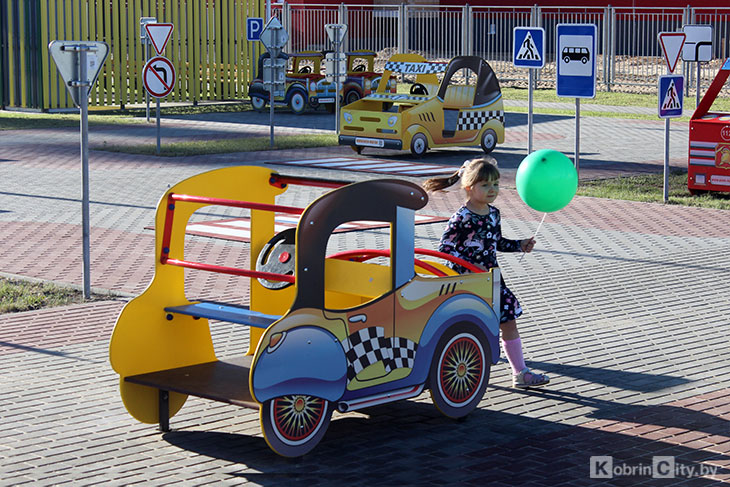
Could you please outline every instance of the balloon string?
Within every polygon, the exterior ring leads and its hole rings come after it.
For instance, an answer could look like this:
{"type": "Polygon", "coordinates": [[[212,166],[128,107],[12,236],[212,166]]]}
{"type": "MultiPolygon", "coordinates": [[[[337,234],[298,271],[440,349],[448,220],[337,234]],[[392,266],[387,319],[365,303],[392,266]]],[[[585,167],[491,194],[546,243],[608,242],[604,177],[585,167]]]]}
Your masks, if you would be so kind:
{"type": "MultiPolygon", "coordinates": [[[[537,235],[539,231],[545,220],[547,213],[544,213],[540,223],[539,224],[534,234],[531,238],[535,238],[537,235]]],[[[526,252],[523,251],[522,255],[518,262],[518,263],[521,262],[524,257],[526,253],[526,252]]]]}

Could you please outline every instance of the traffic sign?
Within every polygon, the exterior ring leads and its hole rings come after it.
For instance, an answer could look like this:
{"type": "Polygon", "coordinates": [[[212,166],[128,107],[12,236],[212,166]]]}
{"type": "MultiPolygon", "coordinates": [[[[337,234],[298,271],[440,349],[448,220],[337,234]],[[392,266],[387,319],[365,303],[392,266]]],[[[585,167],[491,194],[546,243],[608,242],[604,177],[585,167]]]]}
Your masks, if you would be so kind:
{"type": "Polygon", "coordinates": [[[256,41],[260,40],[260,36],[264,27],[263,18],[257,17],[248,17],[246,25],[247,25],[247,41],[256,41]]]}
{"type": "Polygon", "coordinates": [[[326,24],[325,29],[331,42],[335,44],[341,43],[344,38],[346,34],[348,29],[347,25],[343,24],[326,24]]]}
{"type": "Polygon", "coordinates": [[[544,29],[539,27],[515,27],[513,31],[513,64],[516,67],[541,68],[545,65],[545,47],[544,42],[545,36],[544,29]]]}
{"type": "Polygon", "coordinates": [[[333,52],[328,52],[325,56],[325,60],[324,64],[326,81],[330,82],[334,82],[337,77],[339,81],[343,81],[347,77],[346,67],[347,69],[346,63],[347,59],[346,55],[340,53],[337,58],[333,52]],[[339,61],[339,73],[336,73],[336,61],[339,61]]]}
{"type": "Polygon", "coordinates": [[[162,55],[169,40],[174,27],[174,25],[170,23],[149,23],[145,25],[145,29],[154,48],[158,55],[162,55]]]}
{"type": "Polygon", "coordinates": [[[676,67],[680,54],[682,51],[682,47],[685,42],[686,36],[684,33],[672,32],[662,32],[657,35],[661,46],[665,61],[671,74],[676,67]]]}
{"type": "Polygon", "coordinates": [[[597,30],[595,24],[558,24],[556,29],[557,35],[557,96],[562,97],[587,98],[594,98],[596,91],[597,64],[596,34],[597,30]]]}
{"type": "Polygon", "coordinates": [[[686,37],[684,45],[682,49],[682,59],[685,61],[697,61],[695,62],[709,61],[712,59],[713,43],[713,29],[712,25],[707,24],[703,25],[687,25],[683,26],[683,31],[686,37]]]}
{"type": "Polygon", "coordinates": [[[289,38],[287,31],[283,27],[280,21],[276,17],[272,17],[261,32],[259,39],[269,52],[276,51],[274,55],[271,56],[275,58],[278,57],[278,51],[285,46],[289,38]]]}
{"type": "Polygon", "coordinates": [[[659,77],[658,88],[658,116],[661,118],[672,118],[681,117],[683,113],[683,87],[684,77],[681,75],[663,75],[659,77]]]}
{"type": "Polygon", "coordinates": [[[174,88],[176,77],[175,69],[171,61],[164,57],[158,56],[149,60],[143,69],[143,80],[145,88],[151,96],[158,98],[162,98],[168,95],[174,88]]]}
{"type": "Polygon", "coordinates": [[[75,105],[80,106],[82,97],[88,97],[89,92],[96,81],[109,51],[109,47],[105,42],[95,41],[67,41],[57,40],[49,43],[49,51],[67,87],[75,105]],[[81,51],[86,51],[86,79],[80,79],[80,68],[77,60],[81,51]]]}

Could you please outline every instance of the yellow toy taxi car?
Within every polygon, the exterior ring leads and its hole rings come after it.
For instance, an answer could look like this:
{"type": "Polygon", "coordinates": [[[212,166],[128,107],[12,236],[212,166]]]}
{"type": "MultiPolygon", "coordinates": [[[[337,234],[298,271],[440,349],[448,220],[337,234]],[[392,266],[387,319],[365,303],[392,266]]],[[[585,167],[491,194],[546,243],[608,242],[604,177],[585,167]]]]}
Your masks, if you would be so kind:
{"type": "Polygon", "coordinates": [[[409,94],[387,93],[384,85],[379,86],[377,91],[343,108],[341,114],[339,144],[352,146],[359,154],[364,147],[371,147],[401,150],[408,147],[415,156],[421,157],[429,148],[480,144],[485,153],[491,152],[497,144],[504,142],[504,113],[502,96],[498,79],[489,64],[478,56],[460,56],[453,59],[448,64],[427,62],[424,57],[417,54],[399,54],[390,58],[385,67],[383,77],[387,79],[395,73],[416,75],[415,82],[411,87],[409,94]],[[437,75],[444,71],[443,79],[439,84],[437,75]]]}

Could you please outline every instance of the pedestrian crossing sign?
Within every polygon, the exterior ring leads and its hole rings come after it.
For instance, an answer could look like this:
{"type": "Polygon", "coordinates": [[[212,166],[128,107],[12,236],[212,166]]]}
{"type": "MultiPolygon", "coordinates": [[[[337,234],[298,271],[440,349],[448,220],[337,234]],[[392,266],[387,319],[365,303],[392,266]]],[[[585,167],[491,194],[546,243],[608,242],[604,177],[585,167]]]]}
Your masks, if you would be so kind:
{"type": "Polygon", "coordinates": [[[681,117],[683,113],[683,103],[684,77],[681,75],[664,75],[659,77],[658,92],[658,116],[661,118],[672,118],[681,117]]]}
{"type": "Polygon", "coordinates": [[[541,68],[545,65],[545,45],[544,40],[545,38],[544,29],[537,27],[515,27],[513,31],[513,64],[516,67],[541,68]]]}

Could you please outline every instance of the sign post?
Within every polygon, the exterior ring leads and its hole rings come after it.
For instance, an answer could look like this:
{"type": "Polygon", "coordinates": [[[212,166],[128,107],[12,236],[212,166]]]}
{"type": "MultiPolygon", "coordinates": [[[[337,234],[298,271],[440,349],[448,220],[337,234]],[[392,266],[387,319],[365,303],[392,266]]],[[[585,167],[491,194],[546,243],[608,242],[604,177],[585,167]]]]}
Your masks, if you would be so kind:
{"type": "Polygon", "coordinates": [[[699,106],[701,87],[701,62],[712,61],[713,43],[713,29],[712,25],[706,24],[704,25],[683,25],[683,32],[686,36],[682,51],[682,57],[683,61],[696,62],[696,103],[695,107],[699,106]]]}
{"type": "Polygon", "coordinates": [[[544,29],[539,27],[515,27],[513,31],[513,65],[516,67],[524,67],[529,68],[528,85],[528,156],[533,150],[533,99],[534,69],[539,69],[543,67],[545,63],[544,29]]]}
{"type": "Polygon", "coordinates": [[[340,104],[340,83],[343,76],[340,69],[341,53],[341,45],[347,32],[347,25],[343,24],[326,24],[325,29],[331,42],[335,45],[334,58],[335,101],[335,111],[336,123],[335,125],[336,133],[339,134],[340,104]]]}
{"type": "MultiPolygon", "coordinates": [[[[145,64],[150,58],[150,49],[151,41],[147,35],[147,32],[144,25],[151,23],[156,23],[157,21],[155,17],[140,17],[140,39],[141,43],[145,48],[145,64]]],[[[150,118],[150,99],[149,94],[145,91],[146,115],[146,119],[149,124],[150,118]]]]}
{"type": "Polygon", "coordinates": [[[596,91],[596,65],[597,49],[596,36],[597,30],[595,24],[557,24],[557,31],[557,97],[575,97],[576,110],[575,143],[575,153],[574,162],[577,173],[579,170],[580,148],[580,98],[594,98],[596,91]]]}
{"type": "Polygon", "coordinates": [[[80,108],[80,143],[82,174],[82,241],[83,263],[83,297],[89,300],[91,293],[90,262],[90,221],[89,198],[88,130],[88,98],[91,88],[95,84],[102,66],[108,54],[109,48],[107,44],[103,42],[73,41],[57,41],[49,43],[49,50],[67,87],[75,105],[80,108]]]}
{"type": "Polygon", "coordinates": [[[658,101],[659,117],[665,118],[663,198],[664,203],[668,203],[668,191],[670,128],[670,118],[682,116],[683,106],[683,91],[684,77],[680,75],[672,75],[681,53],[687,36],[683,33],[669,32],[660,32],[658,38],[667,67],[668,75],[660,76],[658,86],[658,101]]]}
{"type": "Polygon", "coordinates": [[[264,85],[268,87],[270,94],[270,146],[274,148],[274,93],[277,85],[281,83],[276,75],[279,55],[282,49],[286,44],[289,37],[287,32],[283,27],[280,21],[276,17],[272,17],[268,22],[261,32],[259,39],[266,48],[269,53],[270,61],[270,81],[264,80],[264,85]]]}
{"type": "Polygon", "coordinates": [[[174,28],[173,24],[167,23],[148,23],[144,26],[150,43],[154,48],[157,54],[155,58],[150,59],[143,68],[143,79],[145,87],[148,93],[156,98],[156,153],[159,155],[161,151],[160,142],[161,137],[160,116],[160,98],[167,96],[172,90],[175,84],[176,76],[175,70],[173,64],[167,59],[162,56],[174,28]]]}

